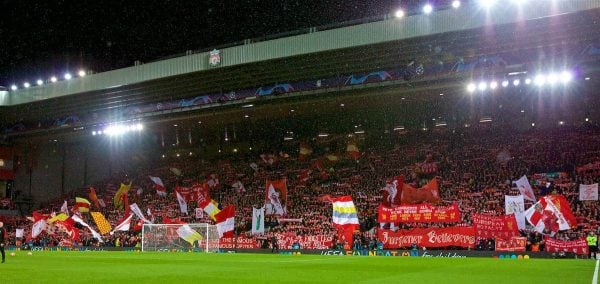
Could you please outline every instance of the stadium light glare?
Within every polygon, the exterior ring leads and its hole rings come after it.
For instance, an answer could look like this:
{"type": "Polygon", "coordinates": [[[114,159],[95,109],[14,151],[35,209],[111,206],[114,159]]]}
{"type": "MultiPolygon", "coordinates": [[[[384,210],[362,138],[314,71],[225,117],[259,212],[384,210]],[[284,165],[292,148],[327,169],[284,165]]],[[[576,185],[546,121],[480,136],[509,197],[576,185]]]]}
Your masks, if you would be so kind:
{"type": "Polygon", "coordinates": [[[469,83],[467,87],[468,92],[472,92],[471,93],[475,91],[476,89],[476,85],[473,83],[469,83]]]}
{"type": "Polygon", "coordinates": [[[36,82],[38,86],[40,86],[44,84],[43,80],[39,79],[36,81],[36,82]]]}
{"type": "Polygon", "coordinates": [[[430,4],[426,4],[425,6],[424,4],[423,11],[426,14],[430,14],[433,10],[433,6],[430,4]]]}
{"type": "Polygon", "coordinates": [[[24,82],[23,86],[25,87],[23,88],[29,88],[31,86],[29,82],[24,82]]]}
{"type": "Polygon", "coordinates": [[[456,0],[452,2],[452,7],[456,9],[460,7],[461,6],[461,2],[457,0],[456,0]]]}
{"type": "Polygon", "coordinates": [[[527,85],[531,84],[531,79],[530,78],[526,78],[525,80],[525,84],[527,85]]]}
{"type": "Polygon", "coordinates": [[[497,0],[480,0],[480,5],[486,9],[489,9],[495,5],[496,1],[497,0]]]}
{"type": "Polygon", "coordinates": [[[72,77],[73,76],[69,73],[65,73],[64,75],[64,79],[66,80],[70,80],[72,77]]]}
{"type": "Polygon", "coordinates": [[[515,79],[513,82],[514,87],[515,86],[519,86],[520,82],[520,80],[519,79],[515,79]]]}
{"type": "Polygon", "coordinates": [[[12,91],[16,91],[18,89],[17,85],[13,84],[12,86],[11,84],[11,89],[12,91]]]}
{"type": "Polygon", "coordinates": [[[490,89],[496,89],[498,85],[496,81],[492,81],[490,84],[490,89]]]}
{"type": "Polygon", "coordinates": [[[571,81],[573,77],[572,73],[568,71],[562,71],[560,75],[560,81],[563,83],[567,83],[571,81]]]}
{"type": "Polygon", "coordinates": [[[402,9],[398,9],[394,14],[395,17],[398,18],[403,18],[405,14],[405,13],[402,9]]]}
{"type": "Polygon", "coordinates": [[[95,136],[97,135],[97,132],[96,131],[92,131],[92,135],[95,136]]]}
{"type": "Polygon", "coordinates": [[[546,77],[544,75],[540,74],[535,77],[534,82],[536,85],[540,86],[544,85],[546,81],[546,77]]]}
{"type": "Polygon", "coordinates": [[[487,83],[485,82],[480,82],[478,85],[478,89],[481,91],[485,91],[487,88],[487,83]]]}
{"type": "Polygon", "coordinates": [[[531,126],[534,127],[535,127],[535,123],[531,123],[531,126]]]}
{"type": "Polygon", "coordinates": [[[504,86],[505,88],[509,85],[509,81],[507,80],[505,80],[501,83],[503,88],[504,86]]]}
{"type": "Polygon", "coordinates": [[[589,122],[589,118],[586,117],[585,120],[585,122],[589,122]]]}
{"type": "Polygon", "coordinates": [[[51,82],[53,83],[57,82],[58,79],[56,78],[58,77],[52,76],[50,79],[51,82]]]}
{"type": "Polygon", "coordinates": [[[547,80],[548,84],[552,85],[558,82],[559,76],[557,74],[553,73],[549,73],[546,77],[546,82],[547,80]]]}
{"type": "Polygon", "coordinates": [[[78,76],[81,77],[85,77],[86,75],[86,71],[84,70],[79,70],[78,72],[78,76]]]}

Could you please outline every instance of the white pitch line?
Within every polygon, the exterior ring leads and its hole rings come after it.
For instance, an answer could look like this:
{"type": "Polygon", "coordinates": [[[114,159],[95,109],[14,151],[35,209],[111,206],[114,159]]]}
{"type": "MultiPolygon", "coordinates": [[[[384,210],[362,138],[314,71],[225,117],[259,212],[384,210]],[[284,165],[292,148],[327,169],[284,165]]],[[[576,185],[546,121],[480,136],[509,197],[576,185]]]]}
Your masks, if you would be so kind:
{"type": "Polygon", "coordinates": [[[595,267],[594,276],[593,274],[592,284],[597,284],[598,282],[598,272],[600,260],[599,258],[596,262],[595,267]]]}

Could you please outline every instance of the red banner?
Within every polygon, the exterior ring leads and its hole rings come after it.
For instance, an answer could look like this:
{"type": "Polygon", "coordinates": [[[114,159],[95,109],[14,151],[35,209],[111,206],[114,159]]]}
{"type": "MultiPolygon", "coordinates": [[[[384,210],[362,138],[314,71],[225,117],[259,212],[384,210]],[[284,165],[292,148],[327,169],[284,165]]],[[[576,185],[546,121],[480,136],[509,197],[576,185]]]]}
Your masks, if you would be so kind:
{"type": "MultiPolygon", "coordinates": [[[[277,238],[280,249],[292,249],[292,244],[298,241],[301,249],[329,249],[332,245],[332,236],[326,235],[320,235],[298,236],[290,234],[277,234],[277,238]]],[[[259,249],[262,242],[257,239],[249,237],[239,236],[237,239],[237,249],[259,249]]],[[[236,242],[235,238],[221,238],[219,242],[219,247],[225,249],[232,249],[236,248],[236,242]]]]}
{"type": "Polygon", "coordinates": [[[588,247],[585,238],[580,239],[572,241],[565,241],[557,240],[549,238],[545,238],[545,251],[550,252],[571,252],[577,254],[583,255],[588,254],[588,247]]]}
{"type": "Polygon", "coordinates": [[[449,227],[447,228],[433,228],[404,230],[400,230],[395,232],[390,230],[378,230],[378,238],[382,240],[386,249],[395,249],[405,247],[410,247],[415,244],[420,247],[430,248],[433,247],[447,247],[451,246],[464,247],[469,247],[473,248],[475,245],[475,230],[471,227],[449,227]]]}
{"type": "Polygon", "coordinates": [[[526,245],[527,239],[524,237],[513,237],[508,240],[504,240],[500,238],[496,239],[495,244],[495,250],[498,251],[508,251],[512,252],[525,251],[526,249],[526,245]]]}
{"type": "Polygon", "coordinates": [[[473,225],[478,237],[491,238],[491,237],[507,239],[519,236],[518,228],[514,214],[501,216],[488,215],[476,214],[476,212],[473,216],[473,225]]]}
{"type": "Polygon", "coordinates": [[[458,205],[455,203],[449,206],[433,206],[426,204],[408,205],[404,205],[396,207],[386,207],[380,204],[379,208],[378,221],[381,223],[385,223],[389,222],[394,223],[421,222],[425,223],[438,222],[460,222],[460,211],[458,205]]]}

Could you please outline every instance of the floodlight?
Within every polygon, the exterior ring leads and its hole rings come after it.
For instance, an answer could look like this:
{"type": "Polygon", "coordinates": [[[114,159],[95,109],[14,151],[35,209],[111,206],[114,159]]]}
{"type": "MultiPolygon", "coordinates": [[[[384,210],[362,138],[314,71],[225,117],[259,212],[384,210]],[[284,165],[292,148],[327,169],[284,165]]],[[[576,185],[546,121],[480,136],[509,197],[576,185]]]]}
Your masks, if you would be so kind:
{"type": "Polygon", "coordinates": [[[29,88],[31,86],[29,82],[26,82],[23,84],[24,88],[29,88]]]}
{"type": "Polygon", "coordinates": [[[519,79],[515,79],[514,81],[513,79],[513,84],[514,86],[518,86],[520,84],[520,80],[519,79]]]}
{"type": "Polygon", "coordinates": [[[509,85],[509,81],[508,80],[504,80],[502,83],[503,88],[504,87],[507,87],[509,85]]]}
{"type": "Polygon", "coordinates": [[[540,74],[541,75],[537,75],[534,80],[534,83],[539,86],[543,85],[546,81],[546,80],[545,76],[540,74]]]}
{"type": "Polygon", "coordinates": [[[568,71],[562,71],[560,75],[560,79],[562,83],[567,83],[571,81],[573,77],[572,73],[568,71]]]}
{"type": "Polygon", "coordinates": [[[11,89],[12,91],[16,91],[18,89],[17,85],[13,84],[12,86],[11,84],[11,89]]]}
{"type": "Polygon", "coordinates": [[[531,79],[530,78],[526,78],[525,83],[526,84],[528,85],[531,84],[531,79]]]}
{"type": "Polygon", "coordinates": [[[50,78],[50,80],[52,83],[57,82],[57,77],[53,76],[50,78]]]}
{"type": "Polygon", "coordinates": [[[80,77],[85,77],[86,76],[86,72],[83,70],[79,70],[78,75],[80,77]]]}
{"type": "Polygon", "coordinates": [[[490,89],[496,89],[498,85],[496,81],[492,81],[490,84],[490,89]]]}
{"type": "Polygon", "coordinates": [[[478,89],[481,91],[485,91],[487,88],[487,83],[485,82],[480,82],[478,85],[478,89]]]}
{"type": "Polygon", "coordinates": [[[42,81],[44,80],[38,79],[36,83],[37,83],[38,87],[39,86],[43,85],[44,82],[42,81]]]}
{"type": "Polygon", "coordinates": [[[430,4],[426,4],[423,8],[423,12],[426,14],[430,14],[433,10],[433,6],[430,4]]]}
{"type": "Polygon", "coordinates": [[[402,9],[400,9],[396,11],[394,15],[395,15],[396,18],[400,18],[404,17],[405,13],[402,9]]]}
{"type": "Polygon", "coordinates": [[[469,85],[468,83],[467,90],[470,92],[474,92],[476,89],[476,85],[474,83],[470,83],[469,85]]]}
{"type": "Polygon", "coordinates": [[[480,5],[485,8],[488,9],[490,9],[496,2],[496,0],[480,0],[480,5]]]}
{"type": "Polygon", "coordinates": [[[547,75],[546,80],[550,85],[552,85],[556,83],[557,83],[558,79],[559,79],[558,75],[554,73],[551,73],[547,75]]]}
{"type": "Polygon", "coordinates": [[[461,2],[457,0],[456,0],[452,2],[452,7],[455,8],[455,9],[460,7],[461,6],[461,2]]]}
{"type": "Polygon", "coordinates": [[[69,73],[65,73],[64,75],[64,79],[66,80],[70,80],[72,77],[73,76],[69,73]]]}

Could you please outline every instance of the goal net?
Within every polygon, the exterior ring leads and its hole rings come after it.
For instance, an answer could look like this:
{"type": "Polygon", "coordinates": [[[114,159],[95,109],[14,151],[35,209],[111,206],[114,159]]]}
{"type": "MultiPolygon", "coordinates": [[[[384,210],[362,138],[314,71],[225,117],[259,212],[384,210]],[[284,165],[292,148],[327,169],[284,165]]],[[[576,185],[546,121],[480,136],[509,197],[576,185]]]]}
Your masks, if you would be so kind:
{"type": "Polygon", "coordinates": [[[204,223],[198,224],[144,224],[142,230],[142,251],[187,251],[194,250],[208,252],[217,252],[219,248],[219,237],[216,226],[204,223]]]}

